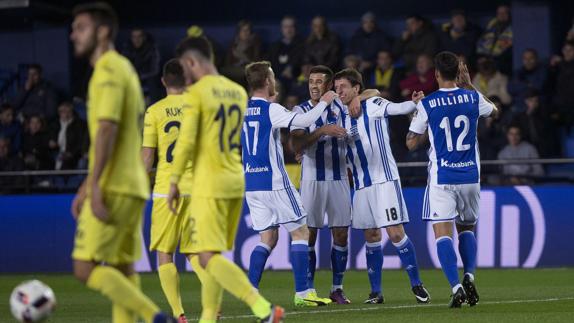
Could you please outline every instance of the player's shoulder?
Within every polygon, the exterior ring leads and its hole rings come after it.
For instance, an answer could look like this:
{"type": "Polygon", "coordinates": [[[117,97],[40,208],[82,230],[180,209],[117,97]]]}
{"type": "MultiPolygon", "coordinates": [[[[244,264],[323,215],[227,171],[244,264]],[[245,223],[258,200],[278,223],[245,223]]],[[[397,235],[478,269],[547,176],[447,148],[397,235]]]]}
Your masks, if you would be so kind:
{"type": "Polygon", "coordinates": [[[130,61],[125,57],[115,51],[108,51],[98,60],[94,68],[94,73],[103,74],[108,74],[116,78],[120,77],[126,73],[135,72],[135,71],[130,61]]]}
{"type": "Polygon", "coordinates": [[[313,107],[310,100],[309,100],[302,102],[297,105],[293,107],[293,111],[299,113],[305,113],[311,110],[313,107]]]}

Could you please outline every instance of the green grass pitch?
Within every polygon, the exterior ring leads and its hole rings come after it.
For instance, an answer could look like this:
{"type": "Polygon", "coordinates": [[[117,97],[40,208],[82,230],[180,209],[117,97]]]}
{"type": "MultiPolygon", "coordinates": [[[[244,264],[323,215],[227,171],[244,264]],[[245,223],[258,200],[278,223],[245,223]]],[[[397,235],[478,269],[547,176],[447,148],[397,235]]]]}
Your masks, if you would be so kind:
{"type": "MultiPolygon", "coordinates": [[[[298,322],[426,322],[452,322],[456,320],[463,322],[574,322],[574,268],[564,269],[546,269],[478,270],[476,282],[481,298],[480,303],[475,307],[464,306],[460,309],[447,309],[450,290],[441,270],[423,270],[421,276],[432,297],[431,305],[417,305],[411,292],[406,273],[396,270],[383,270],[383,288],[386,301],[384,305],[366,305],[361,303],[369,292],[367,274],[363,271],[351,271],[346,274],[344,284],[346,293],[353,303],[349,305],[336,305],[312,308],[296,308],[292,305],[293,289],[291,272],[265,272],[260,290],[268,299],[285,307],[288,314],[285,321],[298,322]]],[[[23,280],[35,278],[42,280],[54,289],[58,302],[58,308],[48,322],[110,322],[111,306],[105,298],[85,288],[70,275],[59,275],[40,274],[36,275],[0,275],[0,322],[13,322],[8,305],[9,295],[13,287],[23,280]]],[[[193,273],[182,273],[181,278],[182,299],[189,319],[197,321],[200,309],[199,282],[193,273]]],[[[222,321],[252,322],[248,308],[227,293],[224,298],[222,321]]],[[[157,274],[142,274],[143,291],[163,309],[167,311],[169,307],[162,293],[157,274]]],[[[326,297],[330,286],[331,272],[319,270],[316,275],[316,286],[320,295],[326,297]]]]}

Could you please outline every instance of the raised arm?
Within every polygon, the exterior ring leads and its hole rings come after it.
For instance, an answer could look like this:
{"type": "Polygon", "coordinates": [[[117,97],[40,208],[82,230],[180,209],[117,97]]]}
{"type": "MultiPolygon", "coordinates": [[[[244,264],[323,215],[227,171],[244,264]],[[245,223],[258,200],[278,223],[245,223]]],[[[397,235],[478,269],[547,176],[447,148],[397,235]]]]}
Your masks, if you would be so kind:
{"type": "Polygon", "coordinates": [[[468,89],[475,90],[479,95],[479,107],[481,116],[485,116],[495,117],[499,112],[495,104],[477,89],[472,83],[468,69],[465,63],[461,61],[459,64],[459,70],[456,81],[457,86],[468,89]],[[484,100],[481,103],[481,97],[484,100]]]}
{"type": "Polygon", "coordinates": [[[428,134],[427,130],[428,126],[428,117],[424,108],[421,102],[419,102],[416,107],[416,113],[411,122],[409,129],[406,139],[406,144],[407,148],[411,151],[416,150],[420,146],[428,141],[428,134]]]}

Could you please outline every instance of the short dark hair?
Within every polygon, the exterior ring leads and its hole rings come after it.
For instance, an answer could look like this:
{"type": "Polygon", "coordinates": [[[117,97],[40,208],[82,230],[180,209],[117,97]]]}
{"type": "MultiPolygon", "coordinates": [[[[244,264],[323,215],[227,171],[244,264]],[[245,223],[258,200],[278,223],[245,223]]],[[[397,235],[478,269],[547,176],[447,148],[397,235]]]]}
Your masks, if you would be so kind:
{"type": "Polygon", "coordinates": [[[115,40],[118,32],[119,26],[118,19],[117,15],[115,11],[108,3],[102,2],[93,2],[89,3],[80,4],[74,7],[73,12],[73,17],[82,14],[89,14],[98,26],[107,26],[110,30],[110,39],[115,40]]]}
{"type": "Polygon", "coordinates": [[[440,74],[443,80],[452,81],[456,80],[458,74],[459,68],[458,69],[459,64],[459,60],[455,53],[444,51],[439,53],[435,56],[434,63],[436,69],[440,74]]]}
{"type": "Polygon", "coordinates": [[[178,60],[174,58],[165,63],[163,67],[163,72],[162,77],[167,87],[182,88],[186,85],[184,73],[183,69],[181,65],[178,60]]]}
{"type": "Polygon", "coordinates": [[[458,8],[451,11],[451,17],[458,16],[462,16],[466,17],[466,13],[465,13],[464,9],[458,8]]]}
{"type": "Polygon", "coordinates": [[[532,48],[528,48],[524,50],[523,53],[523,54],[527,52],[529,52],[533,54],[537,59],[538,57],[538,51],[536,49],[532,48]]]}
{"type": "Polygon", "coordinates": [[[313,74],[316,73],[321,74],[325,74],[326,76],[326,83],[329,83],[333,81],[334,72],[328,67],[324,65],[316,65],[311,68],[309,74],[313,74]]]}
{"type": "Polygon", "coordinates": [[[1,113],[8,110],[14,110],[14,108],[10,103],[6,102],[0,105],[0,113],[1,113]]]}
{"type": "Polygon", "coordinates": [[[43,68],[40,64],[34,63],[33,64],[29,64],[28,67],[29,70],[32,69],[36,70],[41,76],[43,72],[43,68]]]}
{"type": "Polygon", "coordinates": [[[271,63],[268,61],[259,61],[248,64],[245,68],[245,76],[250,89],[251,90],[257,90],[263,88],[268,77],[270,73],[271,63]]]}
{"type": "Polygon", "coordinates": [[[348,68],[347,68],[337,72],[334,76],[334,81],[341,79],[345,79],[349,81],[353,87],[354,86],[359,85],[359,91],[362,91],[364,88],[362,76],[356,69],[348,68]]]}
{"type": "Polygon", "coordinates": [[[178,45],[176,49],[176,56],[179,57],[183,56],[187,51],[194,51],[200,54],[204,58],[208,60],[213,61],[213,49],[210,41],[204,36],[200,36],[198,37],[188,37],[181,41],[178,45]]]}

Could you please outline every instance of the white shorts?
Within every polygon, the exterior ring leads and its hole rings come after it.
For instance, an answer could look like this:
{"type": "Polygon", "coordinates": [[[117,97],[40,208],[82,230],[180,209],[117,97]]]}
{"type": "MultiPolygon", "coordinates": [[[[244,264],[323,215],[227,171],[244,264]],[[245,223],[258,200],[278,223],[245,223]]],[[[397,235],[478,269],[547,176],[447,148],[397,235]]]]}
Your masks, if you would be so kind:
{"type": "Polygon", "coordinates": [[[428,221],[449,221],[455,219],[457,224],[466,225],[474,225],[478,219],[479,213],[480,189],[480,184],[476,183],[473,184],[439,185],[429,184],[426,188],[423,205],[423,212],[422,219],[428,221]]]}
{"type": "Polygon", "coordinates": [[[356,229],[370,229],[379,228],[401,224],[409,222],[408,212],[406,206],[403,196],[401,186],[399,180],[395,180],[377,184],[357,190],[354,194],[352,217],[352,227],[356,229]]]}
{"type": "Polygon", "coordinates": [[[252,221],[253,229],[257,231],[264,231],[282,225],[290,232],[295,230],[305,224],[305,218],[307,215],[301,201],[299,193],[293,188],[280,190],[270,191],[250,191],[246,192],[246,201],[249,208],[252,221]]]}
{"type": "Polygon", "coordinates": [[[349,182],[346,180],[326,181],[302,180],[300,189],[302,202],[305,209],[308,213],[307,220],[307,226],[314,228],[322,228],[324,225],[324,220],[325,214],[327,214],[328,224],[328,228],[337,227],[348,227],[351,223],[351,202],[349,182]]]}

